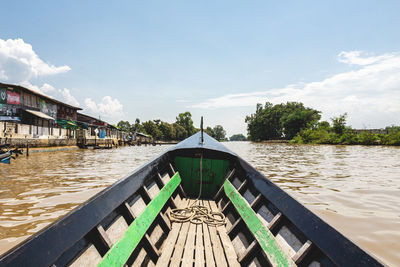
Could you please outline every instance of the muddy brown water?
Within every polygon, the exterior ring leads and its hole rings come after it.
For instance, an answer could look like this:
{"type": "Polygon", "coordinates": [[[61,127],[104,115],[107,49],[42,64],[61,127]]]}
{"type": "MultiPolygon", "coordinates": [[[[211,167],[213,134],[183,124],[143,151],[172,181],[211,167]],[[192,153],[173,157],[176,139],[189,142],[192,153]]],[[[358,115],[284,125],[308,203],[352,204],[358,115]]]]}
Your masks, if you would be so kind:
{"type": "MultiPolygon", "coordinates": [[[[400,147],[339,146],[274,144],[258,144],[247,142],[230,142],[224,144],[230,149],[238,154],[295,198],[364,249],[388,265],[395,266],[400,264],[400,147]]],[[[128,174],[167,149],[170,146],[142,146],[140,147],[126,147],[109,150],[81,150],[35,153],[28,158],[23,155],[9,165],[0,164],[0,254],[44,227],[100,191],[128,174]]]]}

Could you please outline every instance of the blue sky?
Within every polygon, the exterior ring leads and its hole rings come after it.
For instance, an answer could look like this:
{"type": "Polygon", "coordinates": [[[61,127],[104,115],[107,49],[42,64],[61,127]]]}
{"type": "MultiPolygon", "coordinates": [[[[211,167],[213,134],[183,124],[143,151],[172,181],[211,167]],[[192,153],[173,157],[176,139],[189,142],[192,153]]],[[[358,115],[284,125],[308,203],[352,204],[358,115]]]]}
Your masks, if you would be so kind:
{"type": "Polygon", "coordinates": [[[206,125],[222,124],[229,134],[246,133],[245,116],[253,113],[257,102],[271,101],[275,104],[288,101],[301,101],[307,106],[321,110],[324,120],[347,112],[349,124],[357,128],[378,128],[400,123],[400,15],[400,1],[256,1],[7,1],[2,4],[2,22],[0,26],[0,81],[25,85],[72,104],[79,104],[87,114],[101,117],[114,123],[121,119],[133,121],[138,117],[142,120],[159,119],[173,122],[178,113],[190,110],[197,126],[203,114],[206,125]]]}

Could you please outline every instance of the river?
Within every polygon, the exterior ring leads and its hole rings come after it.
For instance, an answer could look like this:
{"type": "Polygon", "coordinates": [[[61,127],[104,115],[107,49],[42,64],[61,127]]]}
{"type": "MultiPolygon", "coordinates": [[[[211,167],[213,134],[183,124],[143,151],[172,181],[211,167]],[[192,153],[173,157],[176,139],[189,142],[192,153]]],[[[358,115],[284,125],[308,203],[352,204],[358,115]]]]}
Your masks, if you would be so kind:
{"type": "MultiPolygon", "coordinates": [[[[225,145],[250,163],[266,176],[350,239],[388,265],[397,266],[400,262],[400,147],[387,147],[306,145],[272,144],[241,142],[226,142],[225,145]]],[[[0,254],[15,245],[86,200],[107,186],[117,181],[159,154],[166,150],[169,146],[143,146],[139,147],[125,147],[109,150],[81,150],[35,153],[29,157],[21,156],[9,165],[1,164],[0,169],[0,254]]]]}

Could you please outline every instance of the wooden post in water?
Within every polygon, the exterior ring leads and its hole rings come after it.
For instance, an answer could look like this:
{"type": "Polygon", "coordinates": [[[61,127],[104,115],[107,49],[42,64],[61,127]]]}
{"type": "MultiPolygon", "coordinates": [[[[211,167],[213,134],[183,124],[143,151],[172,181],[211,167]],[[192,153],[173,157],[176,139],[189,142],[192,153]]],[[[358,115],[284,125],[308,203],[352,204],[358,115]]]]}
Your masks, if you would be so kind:
{"type": "Polygon", "coordinates": [[[26,149],[26,156],[29,157],[29,145],[27,142],[26,149]]]}

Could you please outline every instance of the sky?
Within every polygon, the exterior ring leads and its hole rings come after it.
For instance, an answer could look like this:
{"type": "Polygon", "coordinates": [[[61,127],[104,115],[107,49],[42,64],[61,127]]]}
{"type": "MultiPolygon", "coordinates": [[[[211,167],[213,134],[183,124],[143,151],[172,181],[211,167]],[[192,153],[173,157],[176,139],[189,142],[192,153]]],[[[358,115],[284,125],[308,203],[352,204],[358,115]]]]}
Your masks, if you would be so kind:
{"type": "Polygon", "coordinates": [[[190,111],[196,127],[200,126],[200,117],[204,116],[205,126],[223,125],[228,136],[239,133],[247,134],[245,117],[255,112],[257,103],[271,102],[277,104],[289,101],[297,101],[320,111],[325,121],[347,112],[349,125],[355,128],[382,128],[400,123],[400,1],[207,1],[88,1],[3,1],[0,28],[0,82],[22,85],[82,108],[84,113],[115,123],[121,120],[134,122],[137,117],[142,121],[157,119],[173,122],[179,113],[190,111]]]}

